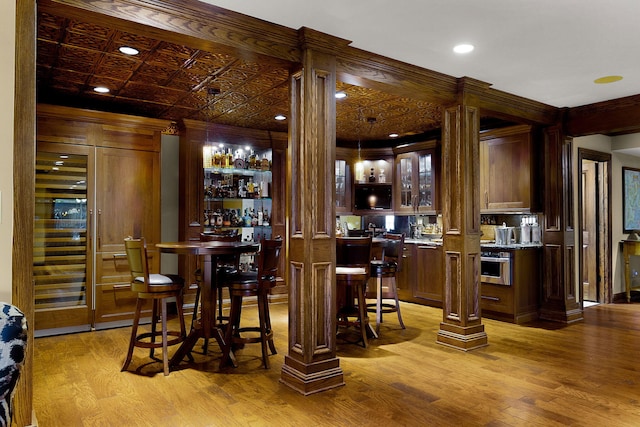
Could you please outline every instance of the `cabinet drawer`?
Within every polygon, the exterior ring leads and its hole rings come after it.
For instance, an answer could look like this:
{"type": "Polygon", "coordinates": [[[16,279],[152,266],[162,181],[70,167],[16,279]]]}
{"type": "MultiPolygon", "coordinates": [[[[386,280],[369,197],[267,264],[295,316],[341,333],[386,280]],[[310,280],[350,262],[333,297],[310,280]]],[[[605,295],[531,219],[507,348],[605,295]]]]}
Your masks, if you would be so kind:
{"type": "Polygon", "coordinates": [[[505,286],[482,283],[481,286],[481,309],[484,310],[514,315],[513,287],[509,286],[505,286]]]}
{"type": "MultiPolygon", "coordinates": [[[[95,320],[96,324],[126,321],[131,321],[134,315],[137,297],[136,293],[131,291],[129,282],[127,282],[116,284],[105,284],[97,285],[95,293],[96,299],[96,305],[95,320]]],[[[149,303],[146,308],[149,314],[151,313],[151,306],[149,303]]]]}

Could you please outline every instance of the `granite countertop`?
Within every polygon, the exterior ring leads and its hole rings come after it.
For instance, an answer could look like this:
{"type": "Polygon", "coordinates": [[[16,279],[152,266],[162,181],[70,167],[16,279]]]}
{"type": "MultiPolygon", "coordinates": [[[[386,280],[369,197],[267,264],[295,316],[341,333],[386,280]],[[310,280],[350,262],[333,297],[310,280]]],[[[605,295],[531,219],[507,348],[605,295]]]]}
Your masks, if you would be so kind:
{"type": "MultiPolygon", "coordinates": [[[[481,241],[481,248],[486,249],[509,249],[516,250],[523,249],[540,248],[543,246],[542,243],[534,243],[524,244],[516,243],[508,245],[499,245],[492,241],[481,241]]],[[[411,244],[415,244],[427,246],[440,246],[443,244],[442,239],[433,240],[425,239],[412,239],[407,238],[404,243],[411,244]]]]}

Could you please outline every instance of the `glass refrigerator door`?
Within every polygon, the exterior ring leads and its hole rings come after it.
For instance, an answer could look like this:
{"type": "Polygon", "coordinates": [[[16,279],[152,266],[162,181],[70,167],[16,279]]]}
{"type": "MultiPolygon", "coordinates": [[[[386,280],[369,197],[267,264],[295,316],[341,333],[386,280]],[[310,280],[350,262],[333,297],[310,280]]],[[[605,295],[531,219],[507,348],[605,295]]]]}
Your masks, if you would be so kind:
{"type": "MultiPolygon", "coordinates": [[[[84,155],[38,152],[36,158],[35,215],[33,269],[35,288],[35,311],[54,310],[88,305],[87,279],[87,172],[88,156],[84,155]]],[[[58,322],[52,321],[50,327],[60,326],[58,322]]],[[[37,325],[40,329],[47,325],[37,325]]]]}

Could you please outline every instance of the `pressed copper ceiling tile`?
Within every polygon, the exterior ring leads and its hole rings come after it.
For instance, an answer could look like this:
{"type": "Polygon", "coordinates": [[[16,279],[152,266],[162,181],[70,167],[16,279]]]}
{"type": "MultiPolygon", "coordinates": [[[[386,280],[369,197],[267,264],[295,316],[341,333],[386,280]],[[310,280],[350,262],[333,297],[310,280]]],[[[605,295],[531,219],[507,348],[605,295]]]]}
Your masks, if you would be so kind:
{"type": "Polygon", "coordinates": [[[182,108],[174,106],[165,110],[163,118],[168,119],[174,120],[178,120],[184,118],[188,118],[192,119],[205,121],[204,118],[199,116],[200,115],[199,110],[196,109],[182,108]]]}
{"type": "Polygon", "coordinates": [[[129,79],[135,70],[140,65],[140,61],[114,55],[105,55],[102,60],[96,65],[95,72],[97,75],[110,77],[124,80],[129,79]]]}
{"type": "Polygon", "coordinates": [[[82,94],[85,85],[81,83],[75,83],[68,80],[62,79],[52,78],[49,85],[49,89],[53,89],[54,91],[58,91],[65,92],[69,94],[82,94]]]}
{"type": "Polygon", "coordinates": [[[180,58],[184,61],[185,60],[190,58],[195,55],[198,51],[198,49],[193,48],[183,45],[179,45],[167,42],[162,42],[156,50],[157,54],[161,56],[166,56],[180,58]]]}
{"type": "Polygon", "coordinates": [[[165,81],[169,79],[173,74],[175,70],[169,67],[164,66],[160,64],[156,64],[144,63],[131,78],[132,81],[145,81],[151,78],[156,82],[161,81],[165,81]]]}
{"type": "Polygon", "coordinates": [[[91,23],[86,22],[82,22],[75,20],[69,22],[67,28],[67,32],[70,32],[82,34],[89,34],[93,37],[96,37],[104,39],[108,39],[111,35],[114,30],[108,28],[103,26],[91,23]]]}
{"type": "Polygon", "coordinates": [[[63,40],[63,44],[68,46],[72,46],[76,48],[79,48],[85,51],[97,51],[101,52],[105,50],[109,45],[109,40],[82,33],[77,33],[67,32],[63,40]]]}
{"type": "Polygon", "coordinates": [[[72,83],[81,84],[86,84],[90,76],[88,73],[84,73],[68,70],[55,69],[51,71],[51,78],[59,82],[68,81],[72,83]]]}
{"type": "Polygon", "coordinates": [[[132,47],[136,49],[143,55],[147,52],[154,48],[158,43],[155,39],[149,38],[141,35],[133,34],[125,32],[118,32],[114,37],[114,42],[117,47],[124,46],[132,47]]]}

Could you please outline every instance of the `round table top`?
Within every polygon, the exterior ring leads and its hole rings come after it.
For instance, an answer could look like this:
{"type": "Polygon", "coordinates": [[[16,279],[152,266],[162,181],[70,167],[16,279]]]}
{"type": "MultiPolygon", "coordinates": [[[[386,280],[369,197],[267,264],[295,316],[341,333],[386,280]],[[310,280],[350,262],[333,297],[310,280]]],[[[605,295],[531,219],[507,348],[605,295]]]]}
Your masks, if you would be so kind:
{"type": "Polygon", "coordinates": [[[165,242],[157,243],[156,246],[161,252],[166,253],[187,254],[208,255],[231,254],[235,253],[252,252],[259,250],[260,244],[256,242],[248,242],[244,241],[238,242],[210,241],[196,241],[165,242]]]}

